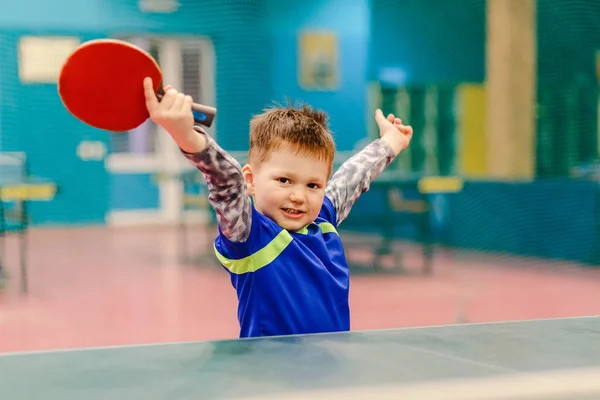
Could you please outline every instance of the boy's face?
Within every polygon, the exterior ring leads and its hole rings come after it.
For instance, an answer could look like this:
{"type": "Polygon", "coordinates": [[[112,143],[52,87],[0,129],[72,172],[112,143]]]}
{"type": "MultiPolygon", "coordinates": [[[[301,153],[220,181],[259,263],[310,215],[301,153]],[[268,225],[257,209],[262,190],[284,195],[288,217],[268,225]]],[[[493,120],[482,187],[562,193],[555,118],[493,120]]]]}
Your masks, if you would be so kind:
{"type": "Polygon", "coordinates": [[[297,153],[293,147],[283,145],[280,149],[270,153],[264,161],[254,165],[246,165],[243,169],[250,195],[254,197],[254,203],[257,210],[274,221],[283,228],[292,231],[299,230],[315,220],[321,209],[330,167],[328,163],[311,156],[297,153]]]}

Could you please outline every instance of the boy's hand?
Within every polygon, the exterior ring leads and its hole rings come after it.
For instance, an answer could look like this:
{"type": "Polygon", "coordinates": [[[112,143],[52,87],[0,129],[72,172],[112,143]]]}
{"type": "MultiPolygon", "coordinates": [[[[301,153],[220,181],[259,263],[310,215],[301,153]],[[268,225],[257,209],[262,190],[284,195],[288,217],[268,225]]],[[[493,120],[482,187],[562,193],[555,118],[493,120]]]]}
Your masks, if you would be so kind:
{"type": "Polygon", "coordinates": [[[381,137],[393,150],[396,156],[403,150],[408,147],[413,135],[413,127],[402,125],[401,119],[397,118],[392,114],[390,114],[385,118],[381,109],[376,109],[375,118],[379,128],[381,137]]]}
{"type": "Polygon", "coordinates": [[[206,144],[206,139],[193,129],[194,121],[192,110],[193,99],[169,86],[164,88],[165,94],[159,103],[154,91],[151,78],[144,78],[144,89],[146,104],[151,120],[165,129],[173,138],[178,145],[182,150],[190,153],[194,153],[202,151],[206,144]]]}

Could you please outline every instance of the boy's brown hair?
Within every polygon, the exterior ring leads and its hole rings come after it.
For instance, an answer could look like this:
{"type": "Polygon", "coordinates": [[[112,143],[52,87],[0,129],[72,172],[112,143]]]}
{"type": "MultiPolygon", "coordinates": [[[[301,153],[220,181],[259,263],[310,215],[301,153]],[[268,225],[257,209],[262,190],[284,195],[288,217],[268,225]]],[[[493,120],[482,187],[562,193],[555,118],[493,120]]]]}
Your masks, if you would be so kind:
{"type": "Polygon", "coordinates": [[[334,141],[328,126],[328,118],[326,113],[306,105],[295,107],[288,102],[287,106],[276,105],[253,117],[250,123],[250,139],[249,162],[263,162],[271,152],[286,144],[296,148],[299,153],[313,156],[320,160],[333,164],[336,149],[334,141]]]}

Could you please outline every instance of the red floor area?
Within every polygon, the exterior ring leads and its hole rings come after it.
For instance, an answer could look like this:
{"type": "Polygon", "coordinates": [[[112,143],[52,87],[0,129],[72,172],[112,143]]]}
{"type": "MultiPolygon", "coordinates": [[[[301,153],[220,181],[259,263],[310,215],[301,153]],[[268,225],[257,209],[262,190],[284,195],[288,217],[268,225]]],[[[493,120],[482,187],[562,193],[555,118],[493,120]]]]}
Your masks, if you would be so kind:
{"type": "MultiPolygon", "coordinates": [[[[7,242],[8,271],[12,277],[9,286],[0,291],[0,352],[230,338],[237,337],[236,297],[225,272],[213,266],[201,267],[182,264],[176,230],[169,228],[86,228],[57,230],[33,230],[30,236],[29,267],[29,294],[18,293],[17,240],[11,236],[7,242]]],[[[439,252],[435,261],[435,273],[431,276],[353,275],[351,286],[352,329],[375,329],[427,325],[575,316],[600,314],[600,270],[564,264],[504,257],[490,257],[476,254],[439,252]]],[[[203,237],[200,229],[194,229],[190,249],[206,245],[211,238],[203,237]]],[[[408,249],[409,261],[419,261],[415,250],[408,249]]]]}

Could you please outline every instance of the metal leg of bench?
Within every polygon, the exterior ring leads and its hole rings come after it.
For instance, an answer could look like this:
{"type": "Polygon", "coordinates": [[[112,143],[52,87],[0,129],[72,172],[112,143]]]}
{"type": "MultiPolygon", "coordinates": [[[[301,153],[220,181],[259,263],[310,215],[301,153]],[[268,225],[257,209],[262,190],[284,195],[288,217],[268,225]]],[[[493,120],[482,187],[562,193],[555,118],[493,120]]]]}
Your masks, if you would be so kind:
{"type": "Polygon", "coordinates": [[[0,288],[7,284],[8,277],[3,260],[5,256],[5,239],[6,233],[7,228],[5,220],[5,214],[4,203],[0,198],[0,288]]]}
{"type": "Polygon", "coordinates": [[[26,205],[27,203],[24,201],[19,204],[21,211],[21,227],[19,235],[20,237],[20,264],[21,286],[21,293],[28,293],[28,282],[27,259],[28,231],[28,211],[26,205]]]}

